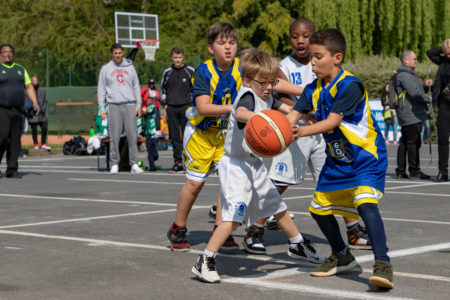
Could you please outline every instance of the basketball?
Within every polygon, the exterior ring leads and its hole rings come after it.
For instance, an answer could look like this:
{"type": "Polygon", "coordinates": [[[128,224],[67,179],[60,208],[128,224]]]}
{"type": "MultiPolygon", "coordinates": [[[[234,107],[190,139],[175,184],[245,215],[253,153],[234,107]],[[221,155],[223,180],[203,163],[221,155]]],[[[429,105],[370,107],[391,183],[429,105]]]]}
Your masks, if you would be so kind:
{"type": "Polygon", "coordinates": [[[292,128],[287,118],[280,112],[273,110],[263,110],[251,118],[247,123],[245,130],[245,140],[250,149],[257,155],[265,157],[272,157],[280,154],[287,149],[292,139],[292,128]]]}

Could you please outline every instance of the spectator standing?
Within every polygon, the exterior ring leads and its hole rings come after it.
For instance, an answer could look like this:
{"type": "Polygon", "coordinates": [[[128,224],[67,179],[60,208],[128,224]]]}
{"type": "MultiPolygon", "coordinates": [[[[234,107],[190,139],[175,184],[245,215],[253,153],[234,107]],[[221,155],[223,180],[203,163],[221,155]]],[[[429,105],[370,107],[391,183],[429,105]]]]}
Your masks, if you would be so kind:
{"type": "Polygon", "coordinates": [[[448,169],[449,147],[448,140],[449,142],[450,118],[450,39],[448,39],[443,42],[442,47],[436,47],[427,51],[428,58],[439,66],[438,70],[432,90],[433,104],[438,106],[438,117],[437,121],[438,135],[439,172],[437,176],[434,180],[436,182],[444,182],[448,181],[448,169]]]}
{"type": "Polygon", "coordinates": [[[381,103],[383,107],[383,114],[385,125],[384,137],[386,141],[386,145],[390,144],[389,137],[389,129],[392,125],[393,133],[393,144],[397,146],[397,119],[395,110],[390,108],[389,103],[389,83],[384,86],[381,97],[381,103]]]}
{"type": "MultiPolygon", "coordinates": [[[[398,120],[401,127],[401,135],[397,156],[397,163],[396,174],[397,178],[408,178],[406,171],[406,156],[408,158],[409,179],[430,179],[430,176],[423,173],[420,169],[420,160],[421,134],[423,123],[427,118],[427,104],[431,101],[429,96],[425,93],[424,88],[420,81],[419,77],[414,71],[417,64],[417,56],[412,50],[405,50],[401,56],[401,61],[402,65],[397,69],[397,79],[395,89],[397,95],[401,95],[405,90],[404,99],[399,99],[398,107],[396,109],[398,120]]],[[[431,82],[427,80],[426,85],[430,86],[431,82]]]]}
{"type": "Polygon", "coordinates": [[[141,100],[139,80],[132,61],[123,58],[123,49],[120,44],[116,43],[111,46],[111,53],[112,59],[102,67],[100,72],[97,92],[100,114],[102,119],[108,118],[108,133],[110,141],[111,174],[117,174],[119,171],[119,142],[121,134],[124,128],[127,137],[129,150],[129,159],[132,173],[142,173],[143,171],[137,164],[137,140],[136,131],[137,117],[141,116],[141,100]],[[106,98],[108,105],[108,114],[104,108],[106,98]]]}
{"type": "Polygon", "coordinates": [[[171,49],[171,57],[173,64],[171,67],[165,70],[162,76],[161,87],[161,99],[165,107],[167,120],[169,128],[169,134],[173,147],[173,153],[174,165],[171,171],[178,172],[183,171],[182,155],[183,145],[181,136],[184,132],[187,121],[187,119],[185,115],[186,111],[192,103],[191,89],[192,85],[191,79],[195,69],[183,63],[184,57],[184,52],[183,48],[178,46],[171,49]]]}
{"type": "Polygon", "coordinates": [[[48,124],[46,116],[46,110],[47,104],[46,93],[44,89],[39,85],[39,81],[37,76],[31,76],[31,84],[33,85],[38,102],[41,108],[42,108],[39,114],[32,117],[27,120],[30,125],[32,130],[32,136],[35,150],[39,149],[37,134],[37,127],[40,126],[41,128],[41,148],[49,151],[52,149],[46,144],[47,136],[48,124]]]}
{"type": "MultiPolygon", "coordinates": [[[[147,86],[141,88],[142,105],[142,109],[147,106],[147,99],[151,99],[153,104],[156,108],[155,113],[156,126],[156,130],[160,130],[160,121],[161,117],[160,110],[162,108],[161,104],[161,100],[160,93],[157,88],[156,88],[154,79],[153,78],[148,80],[147,86]]],[[[163,113],[165,115],[164,110],[163,113]]]]}
{"type": "Polygon", "coordinates": [[[28,74],[24,67],[14,62],[14,49],[12,45],[8,44],[4,44],[0,46],[0,148],[8,150],[6,176],[9,178],[22,178],[18,171],[18,159],[21,146],[20,138],[22,127],[22,120],[21,109],[25,102],[26,93],[34,105],[33,106],[37,116],[40,111],[35,92],[28,74]]]}

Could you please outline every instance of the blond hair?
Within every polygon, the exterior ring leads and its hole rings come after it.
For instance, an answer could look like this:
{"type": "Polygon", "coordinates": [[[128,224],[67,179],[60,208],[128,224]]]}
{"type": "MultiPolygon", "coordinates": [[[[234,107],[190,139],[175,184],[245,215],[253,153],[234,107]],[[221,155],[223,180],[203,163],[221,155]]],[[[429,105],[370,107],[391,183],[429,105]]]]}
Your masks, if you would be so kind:
{"type": "Polygon", "coordinates": [[[270,80],[275,80],[278,76],[280,70],[278,60],[267,53],[258,49],[254,48],[250,48],[242,51],[239,58],[239,65],[241,69],[241,73],[243,78],[254,79],[258,74],[261,79],[270,80]]]}

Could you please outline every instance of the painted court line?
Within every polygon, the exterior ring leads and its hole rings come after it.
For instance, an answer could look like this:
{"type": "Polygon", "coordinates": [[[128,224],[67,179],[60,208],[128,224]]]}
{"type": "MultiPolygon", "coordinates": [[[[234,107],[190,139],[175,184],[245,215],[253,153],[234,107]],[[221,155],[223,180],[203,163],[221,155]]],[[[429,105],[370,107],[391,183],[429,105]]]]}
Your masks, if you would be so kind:
{"type": "MultiPolygon", "coordinates": [[[[175,207],[174,209],[161,210],[130,213],[124,214],[108,215],[104,216],[90,217],[82,218],[68,219],[52,221],[33,223],[14,225],[12,225],[0,226],[0,229],[17,228],[21,227],[25,227],[45,225],[64,223],[72,222],[89,221],[94,220],[109,219],[121,217],[136,216],[152,214],[159,213],[171,212],[176,211],[175,207]]],[[[197,209],[199,207],[193,207],[193,209],[197,209]]]]}
{"type": "MultiPolygon", "coordinates": [[[[165,206],[176,207],[178,204],[167,203],[149,202],[135,201],[113,200],[92,199],[82,198],[59,197],[53,196],[28,195],[12,194],[0,194],[0,196],[7,197],[21,198],[42,199],[58,200],[71,201],[82,201],[91,202],[110,203],[131,204],[150,205],[161,206],[165,206]]],[[[208,208],[211,206],[194,206],[197,208],[208,208]]]]}
{"type": "Polygon", "coordinates": [[[441,184],[439,183],[421,183],[423,184],[407,185],[403,186],[391,187],[385,188],[385,191],[388,190],[404,189],[410,188],[421,187],[435,185],[441,184]]]}
{"type": "MultiPolygon", "coordinates": [[[[261,275],[256,276],[254,275],[239,277],[236,279],[256,279],[258,278],[266,280],[279,278],[297,275],[308,272],[312,265],[308,263],[303,264],[303,262],[296,260],[286,260],[274,259],[269,256],[243,255],[227,254],[220,254],[221,256],[262,261],[281,264],[296,265],[296,267],[282,270],[274,271],[261,276],[261,275]],[[308,271],[299,271],[299,265],[308,268],[308,271]]],[[[161,246],[148,244],[144,244],[106,240],[54,235],[18,231],[6,230],[0,229],[0,234],[4,234],[24,236],[39,238],[46,238],[50,239],[74,241],[86,243],[91,243],[118,246],[152,249],[170,251],[169,246],[161,246]]],[[[391,258],[437,251],[440,250],[450,249],[450,243],[445,243],[443,244],[439,244],[413,248],[400,250],[390,251],[389,254],[391,258]]],[[[434,280],[445,281],[450,281],[450,278],[423,274],[403,273],[393,272],[397,276],[434,280]]],[[[356,260],[360,263],[373,261],[373,254],[369,255],[361,256],[356,257],[356,260]]],[[[192,249],[189,253],[196,254],[202,254],[204,250],[198,250],[192,249]]],[[[370,272],[373,270],[362,270],[365,271],[370,272]]]]}
{"type": "Polygon", "coordinates": [[[440,194],[426,193],[408,192],[403,191],[399,192],[393,191],[388,191],[387,194],[394,194],[411,195],[425,196],[440,197],[450,197],[450,194],[440,194]]]}
{"type": "MultiPolygon", "coordinates": [[[[171,185],[183,185],[186,183],[184,182],[168,182],[164,181],[164,182],[157,181],[153,181],[133,180],[111,179],[95,179],[75,178],[69,178],[66,180],[75,181],[96,182],[102,182],[123,183],[128,183],[149,184],[155,184],[164,185],[162,184],[171,185]]],[[[214,186],[219,186],[219,184],[211,183],[205,183],[205,185],[214,186]]],[[[171,174],[171,176],[173,175],[175,174],[171,174]]]]}
{"type": "Polygon", "coordinates": [[[412,298],[406,298],[390,297],[386,295],[378,295],[367,293],[346,291],[342,290],[321,288],[322,287],[317,287],[300,284],[294,284],[261,280],[242,278],[230,278],[228,279],[223,279],[222,282],[240,284],[247,286],[253,286],[271,289],[276,289],[285,291],[289,291],[298,292],[302,294],[307,294],[331,297],[337,299],[343,298],[352,299],[414,299],[412,298]]]}
{"type": "MultiPolygon", "coordinates": [[[[385,221],[394,221],[403,222],[422,223],[434,224],[443,225],[450,225],[450,222],[443,221],[425,220],[411,219],[391,218],[387,217],[383,217],[381,218],[385,221]]],[[[310,216],[310,213],[308,212],[300,212],[287,210],[290,212],[288,213],[292,213],[296,215],[303,215],[310,216]]]]}

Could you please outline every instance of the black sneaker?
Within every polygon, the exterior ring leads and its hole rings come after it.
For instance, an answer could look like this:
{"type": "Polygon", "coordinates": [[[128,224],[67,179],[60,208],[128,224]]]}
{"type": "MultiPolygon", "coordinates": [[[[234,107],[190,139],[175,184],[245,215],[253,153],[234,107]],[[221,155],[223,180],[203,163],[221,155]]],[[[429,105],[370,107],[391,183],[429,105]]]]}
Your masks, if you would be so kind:
{"type": "Polygon", "coordinates": [[[215,204],[211,206],[209,211],[208,214],[209,217],[215,220],[216,218],[217,208],[217,204],[215,204]]]}
{"type": "Polygon", "coordinates": [[[22,179],[21,178],[23,177],[17,172],[9,172],[11,173],[7,173],[6,176],[8,178],[22,179]]]}
{"type": "Polygon", "coordinates": [[[410,179],[415,180],[430,180],[431,178],[431,176],[424,173],[420,171],[421,172],[419,172],[415,174],[410,176],[410,179]]]}
{"type": "Polygon", "coordinates": [[[200,280],[209,283],[219,283],[220,281],[220,277],[217,272],[215,265],[215,258],[213,257],[208,257],[205,255],[199,255],[196,264],[192,267],[191,271],[196,275],[197,275],[200,280]]]}
{"type": "Polygon", "coordinates": [[[399,170],[397,167],[395,170],[396,175],[395,178],[398,179],[407,179],[410,177],[404,172],[399,171],[399,170]]]}
{"type": "Polygon", "coordinates": [[[171,174],[176,174],[180,173],[184,174],[186,173],[184,168],[181,162],[176,162],[173,167],[169,172],[171,174]]]}
{"type": "Polygon", "coordinates": [[[288,252],[287,252],[290,257],[303,259],[308,261],[312,263],[319,264],[323,263],[325,261],[325,257],[321,254],[313,247],[308,239],[304,238],[304,241],[300,243],[295,244],[291,244],[291,242],[289,242],[289,247],[288,252]]]}
{"type": "Polygon", "coordinates": [[[388,289],[392,289],[393,287],[393,268],[391,264],[383,261],[377,260],[376,260],[374,265],[373,266],[373,274],[370,278],[369,280],[369,284],[376,286],[380,288],[388,289]]]}
{"type": "Polygon", "coordinates": [[[168,238],[171,243],[171,249],[172,251],[181,252],[185,252],[190,251],[190,246],[186,238],[187,230],[186,226],[179,226],[178,228],[174,229],[174,224],[172,224],[172,225],[167,233],[168,238]]]}
{"type": "Polygon", "coordinates": [[[262,255],[266,254],[266,250],[264,244],[263,245],[264,239],[263,240],[264,234],[264,228],[262,227],[258,227],[253,225],[248,228],[247,233],[243,241],[243,245],[246,252],[254,254],[262,255]]]}
{"type": "Polygon", "coordinates": [[[359,224],[347,230],[348,242],[349,248],[354,249],[372,249],[371,243],[369,239],[365,228],[359,224]]]}

